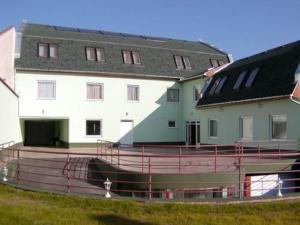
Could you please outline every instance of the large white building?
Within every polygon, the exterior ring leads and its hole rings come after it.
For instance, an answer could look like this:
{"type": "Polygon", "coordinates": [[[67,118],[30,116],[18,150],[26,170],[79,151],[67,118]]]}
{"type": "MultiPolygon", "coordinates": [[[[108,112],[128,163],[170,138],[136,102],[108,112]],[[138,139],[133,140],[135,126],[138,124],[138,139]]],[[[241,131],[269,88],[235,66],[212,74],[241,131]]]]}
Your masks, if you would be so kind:
{"type": "Polygon", "coordinates": [[[195,144],[200,142],[201,125],[199,119],[199,110],[196,110],[195,105],[206,79],[205,72],[214,67],[219,67],[229,62],[229,58],[226,53],[204,43],[110,32],[24,23],[19,34],[12,27],[0,33],[1,62],[0,66],[1,90],[1,102],[8,102],[0,113],[1,127],[0,143],[8,141],[22,142],[26,145],[48,145],[85,146],[96,143],[98,138],[123,144],[142,143],[182,143],[195,144]]]}

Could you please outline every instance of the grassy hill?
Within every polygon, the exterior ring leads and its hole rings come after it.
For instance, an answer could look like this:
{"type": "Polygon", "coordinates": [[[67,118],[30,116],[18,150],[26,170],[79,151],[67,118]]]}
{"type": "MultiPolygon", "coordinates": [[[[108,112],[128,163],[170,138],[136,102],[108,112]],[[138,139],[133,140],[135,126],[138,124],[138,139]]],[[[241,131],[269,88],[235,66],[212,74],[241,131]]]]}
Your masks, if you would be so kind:
{"type": "Polygon", "coordinates": [[[286,201],[278,201],[270,203],[217,204],[213,205],[209,204],[191,204],[169,203],[158,203],[96,199],[72,196],[26,191],[0,184],[0,225],[21,225],[25,224],[36,225],[86,225],[103,224],[124,225],[128,224],[133,225],[155,225],[159,224],[174,225],[184,224],[187,225],[222,225],[226,224],[235,225],[257,225],[268,224],[277,225],[282,224],[287,225],[300,224],[300,200],[286,201]]]}

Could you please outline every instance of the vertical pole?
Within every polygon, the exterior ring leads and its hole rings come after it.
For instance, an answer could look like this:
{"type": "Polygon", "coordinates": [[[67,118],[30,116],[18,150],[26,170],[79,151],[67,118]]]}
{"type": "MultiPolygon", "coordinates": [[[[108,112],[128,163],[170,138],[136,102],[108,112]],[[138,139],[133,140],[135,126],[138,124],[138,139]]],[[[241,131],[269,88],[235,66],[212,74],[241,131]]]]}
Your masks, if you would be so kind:
{"type": "Polygon", "coordinates": [[[239,190],[238,188],[239,194],[239,198],[242,199],[243,195],[243,190],[242,186],[243,188],[242,175],[242,170],[241,165],[242,167],[241,163],[242,165],[242,159],[240,155],[239,158],[239,167],[238,165],[239,171],[239,179],[238,183],[239,182],[238,186],[239,190]]]}
{"type": "Polygon", "coordinates": [[[120,166],[120,148],[118,144],[118,169],[120,166]]]}
{"type": "Polygon", "coordinates": [[[110,146],[111,160],[111,166],[113,163],[113,148],[110,146]]]}
{"type": "Polygon", "coordinates": [[[259,161],[261,158],[261,154],[260,147],[260,143],[258,143],[258,155],[259,161]]]}
{"type": "Polygon", "coordinates": [[[70,174],[70,158],[68,153],[67,156],[67,193],[69,194],[71,190],[70,174]]]}
{"type": "Polygon", "coordinates": [[[280,147],[280,143],[278,143],[278,159],[281,159],[281,152],[280,147]]]}
{"type": "Polygon", "coordinates": [[[152,198],[152,184],[151,169],[151,159],[149,156],[148,161],[148,181],[149,191],[148,189],[149,195],[149,200],[153,199],[152,198]]]}
{"type": "Polygon", "coordinates": [[[144,144],[142,147],[142,174],[144,171],[144,144]]]}
{"type": "Polygon", "coordinates": [[[215,156],[214,167],[214,171],[216,174],[217,170],[217,146],[215,146],[215,156]]]}
{"type": "Polygon", "coordinates": [[[20,165],[19,161],[20,157],[20,150],[17,150],[17,172],[16,176],[17,174],[16,179],[18,185],[20,181],[20,165]]]}
{"type": "Polygon", "coordinates": [[[179,165],[178,166],[179,174],[181,174],[181,159],[182,153],[182,149],[180,146],[179,153],[179,165]]]}

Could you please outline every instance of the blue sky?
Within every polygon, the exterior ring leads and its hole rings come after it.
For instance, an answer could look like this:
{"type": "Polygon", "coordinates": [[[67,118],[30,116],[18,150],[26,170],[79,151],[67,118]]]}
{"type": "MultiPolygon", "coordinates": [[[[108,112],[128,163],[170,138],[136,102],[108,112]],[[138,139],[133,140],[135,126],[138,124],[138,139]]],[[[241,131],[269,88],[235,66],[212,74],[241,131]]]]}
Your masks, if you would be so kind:
{"type": "Polygon", "coordinates": [[[232,54],[235,59],[244,57],[281,45],[300,39],[300,30],[299,26],[300,16],[300,0],[201,0],[79,0],[29,0],[25,1],[9,0],[2,0],[0,11],[0,30],[11,25],[19,26],[23,18],[31,22],[55,25],[79,27],[131,33],[191,40],[201,39],[222,49],[232,54]]]}

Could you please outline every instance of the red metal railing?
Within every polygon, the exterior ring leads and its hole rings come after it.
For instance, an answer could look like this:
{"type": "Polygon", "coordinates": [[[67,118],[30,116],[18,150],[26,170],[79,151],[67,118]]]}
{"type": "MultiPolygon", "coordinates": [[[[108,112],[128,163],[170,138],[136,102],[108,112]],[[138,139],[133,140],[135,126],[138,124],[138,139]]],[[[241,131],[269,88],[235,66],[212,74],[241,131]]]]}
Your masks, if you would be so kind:
{"type": "Polygon", "coordinates": [[[194,198],[211,197],[233,197],[240,198],[251,195],[256,196],[270,192],[297,192],[300,188],[300,166],[298,160],[300,154],[295,147],[291,148],[291,142],[276,144],[276,148],[261,142],[254,147],[252,143],[237,143],[233,145],[212,145],[188,146],[166,145],[162,146],[154,145],[140,145],[123,148],[119,146],[113,148],[113,143],[102,141],[98,141],[96,149],[74,150],[59,150],[45,149],[41,150],[16,148],[1,148],[0,155],[0,165],[8,169],[7,179],[9,183],[46,190],[63,191],[69,193],[96,194],[101,195],[105,193],[103,183],[108,177],[112,183],[111,192],[116,196],[127,196],[146,197],[150,199],[154,197],[194,198]],[[283,182],[283,187],[279,188],[279,180],[283,182]],[[271,189],[263,183],[275,186],[271,189]],[[267,177],[274,174],[273,178],[267,177]]]}

